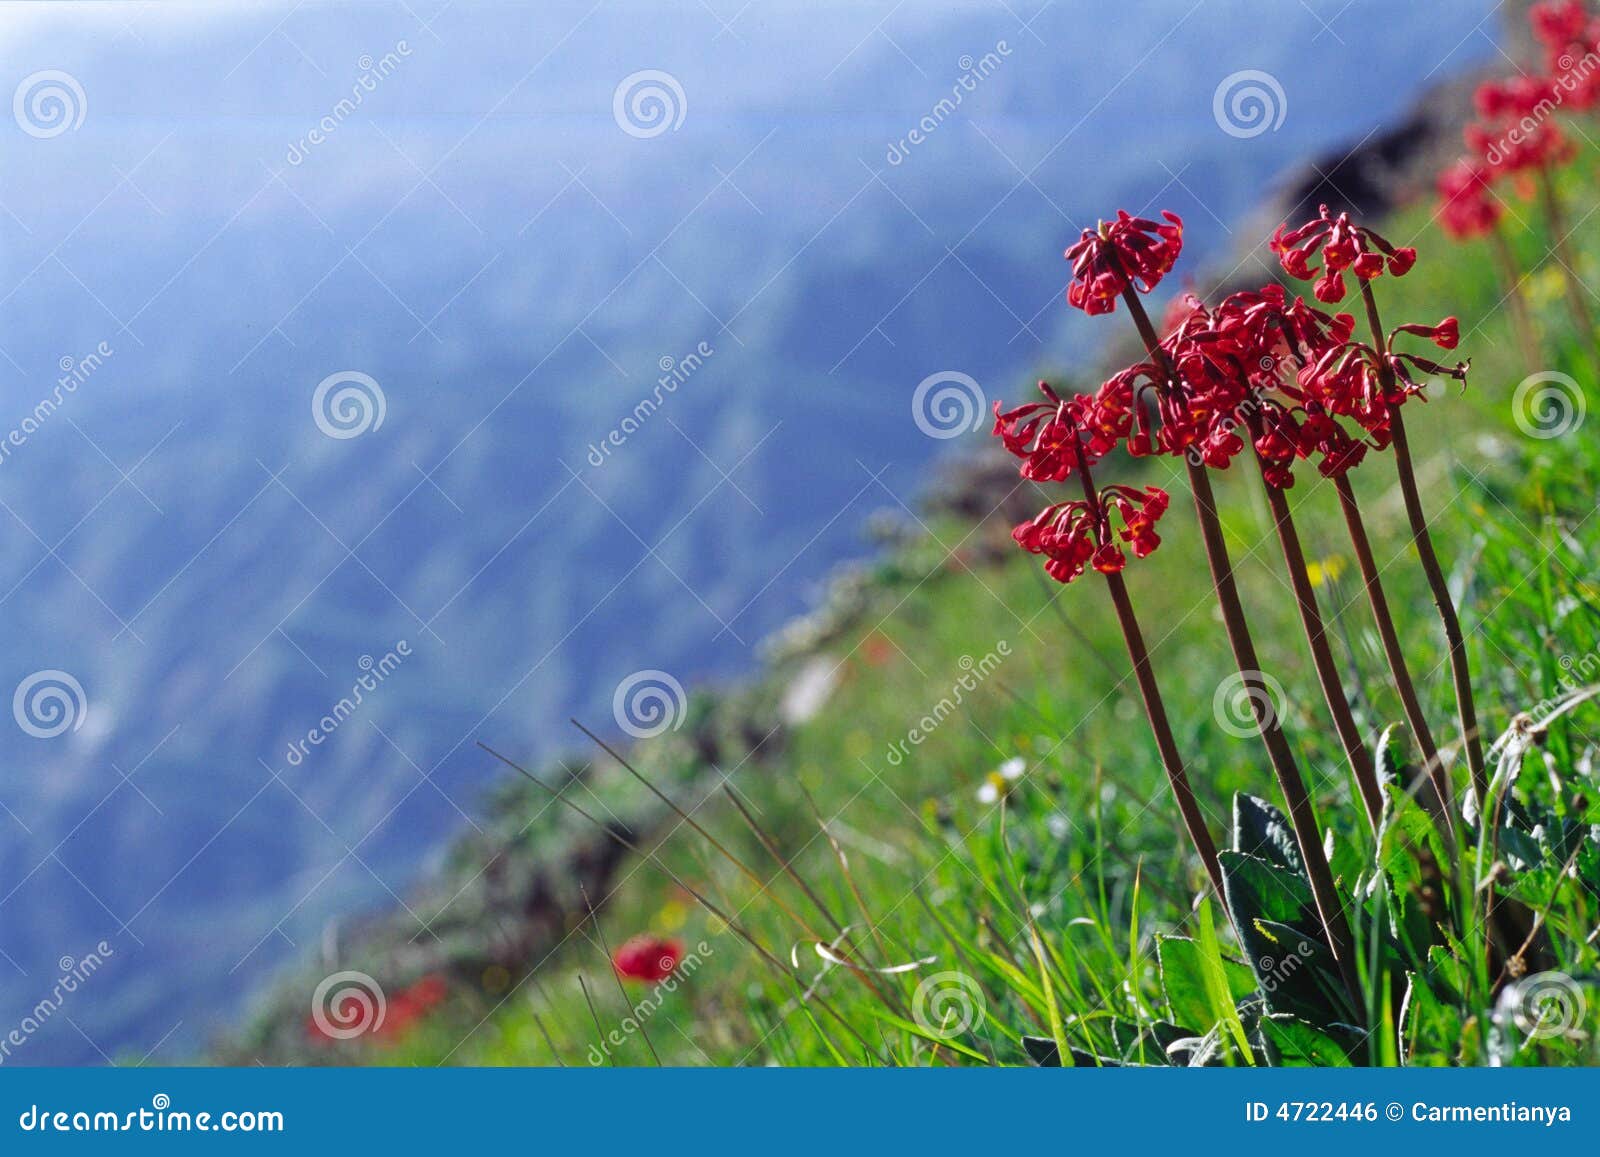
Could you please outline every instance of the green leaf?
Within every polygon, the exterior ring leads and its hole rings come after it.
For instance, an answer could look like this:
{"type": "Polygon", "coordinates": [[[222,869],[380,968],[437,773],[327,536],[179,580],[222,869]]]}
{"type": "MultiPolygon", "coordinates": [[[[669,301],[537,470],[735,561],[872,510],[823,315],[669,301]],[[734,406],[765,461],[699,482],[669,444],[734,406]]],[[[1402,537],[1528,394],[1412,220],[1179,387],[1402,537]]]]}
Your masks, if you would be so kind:
{"type": "MultiPolygon", "coordinates": [[[[1061,1056],[1056,1040],[1047,1037],[1025,1035],[1020,1038],[1022,1047],[1037,1067],[1062,1067],[1061,1056]]],[[[1116,1059],[1099,1056],[1077,1048],[1069,1048],[1067,1055],[1073,1067],[1149,1067],[1138,1065],[1129,1065],[1116,1059]]]]}
{"type": "MultiPolygon", "coordinates": [[[[1204,984],[1201,951],[1196,941],[1185,937],[1157,936],[1157,954],[1161,979],[1173,1022],[1196,1032],[1208,1029],[1216,1020],[1204,984]]],[[[1222,963],[1228,989],[1234,1001],[1251,994],[1256,989],[1256,978],[1248,965],[1224,957],[1222,963]]]]}
{"type": "Polygon", "coordinates": [[[1248,1039],[1235,1007],[1235,999],[1230,989],[1211,916],[1210,901],[1209,897],[1202,899],[1196,914],[1197,946],[1203,988],[1214,1022],[1225,1026],[1232,1034],[1241,1052],[1247,1056],[1250,1052],[1248,1039]]]}
{"type": "Polygon", "coordinates": [[[1070,1061],[1072,1052],[1066,1040],[1064,1029],[1045,957],[1044,949],[1036,927],[1030,920],[1028,927],[1033,953],[1040,969],[1043,992],[1048,1024],[1058,1051],[1058,1064],[1063,1057],[1070,1061]]]}
{"type": "Polygon", "coordinates": [[[1281,811],[1266,800],[1242,792],[1235,794],[1233,812],[1233,836],[1234,850],[1265,859],[1298,875],[1303,875],[1303,861],[1289,821],[1281,811]]]}
{"type": "Polygon", "coordinates": [[[1022,1047],[1037,1067],[1061,1067],[1059,1048],[1054,1038],[1024,1035],[1021,1039],[1022,1047]]]}
{"type": "Polygon", "coordinates": [[[1261,1018],[1260,1025],[1262,1034],[1272,1047],[1275,1062],[1285,1066],[1351,1067],[1350,1057],[1343,1045],[1329,1032],[1296,1017],[1275,1013],[1261,1018]]]}
{"type": "Polygon", "coordinates": [[[1310,887],[1304,877],[1278,864],[1259,857],[1236,851],[1221,851],[1219,857],[1228,907],[1242,935],[1248,935],[1248,929],[1257,918],[1290,924],[1302,923],[1308,915],[1315,920],[1310,887]]]}
{"type": "Polygon", "coordinates": [[[1303,942],[1321,945],[1320,924],[1307,882],[1280,865],[1236,852],[1219,853],[1227,900],[1252,969],[1270,1011],[1294,1014],[1321,1023],[1351,1015],[1340,985],[1329,985],[1320,964],[1327,958],[1316,951],[1303,955],[1303,942]],[[1309,966],[1284,967],[1286,959],[1309,960],[1309,966]]]}
{"type": "Polygon", "coordinates": [[[1434,927],[1449,921],[1450,892],[1443,885],[1444,867],[1451,862],[1447,842],[1430,815],[1399,787],[1391,784],[1385,786],[1386,802],[1378,833],[1377,865],[1390,884],[1398,935],[1418,954],[1437,939],[1434,927]]]}
{"type": "Polygon", "coordinates": [[[1461,1040],[1462,1024],[1460,1012],[1438,999],[1427,981],[1415,973],[1408,973],[1408,983],[1399,1018],[1399,1049],[1403,1063],[1411,1064],[1420,1059],[1425,1064],[1444,1066],[1458,1053],[1461,1040]]]}
{"type": "MultiPolygon", "coordinates": [[[[933,1032],[916,1023],[874,1006],[868,1006],[867,1013],[905,1031],[939,1046],[947,1048],[968,1058],[984,1064],[990,1063],[988,1057],[955,1039],[933,1032]]],[[[848,1064],[841,1058],[839,1062],[842,1066],[848,1064]]]]}
{"type": "Polygon", "coordinates": [[[1400,725],[1390,724],[1379,738],[1375,763],[1375,771],[1381,787],[1387,788],[1391,784],[1403,792],[1409,787],[1413,771],[1396,736],[1400,725]]]}

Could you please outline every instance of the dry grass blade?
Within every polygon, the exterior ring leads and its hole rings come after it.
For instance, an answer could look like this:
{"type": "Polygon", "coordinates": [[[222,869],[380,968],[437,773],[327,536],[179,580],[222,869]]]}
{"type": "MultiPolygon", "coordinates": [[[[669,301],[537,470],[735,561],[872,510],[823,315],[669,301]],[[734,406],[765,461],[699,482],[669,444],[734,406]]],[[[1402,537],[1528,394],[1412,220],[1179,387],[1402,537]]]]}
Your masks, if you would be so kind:
{"type": "MultiPolygon", "coordinates": [[[[585,888],[580,884],[579,890],[596,932],[609,969],[616,983],[625,1005],[631,1005],[628,993],[618,972],[602,928],[598,912],[589,897],[585,888]]],[[[662,1066],[662,1061],[640,1017],[635,1016],[634,1020],[658,1068],[662,1066]]]]}
{"type": "MultiPolygon", "coordinates": [[[[803,993],[804,989],[799,979],[769,950],[714,903],[684,881],[652,851],[647,853],[613,825],[600,820],[509,758],[478,741],[477,746],[545,791],[555,799],[607,834],[626,849],[653,862],[668,878],[753,949],[761,959],[803,993]]],[[[873,1055],[872,1047],[854,1026],[830,1003],[818,997],[812,1001],[821,1008],[861,1045],[868,1055],[873,1055]]]]}

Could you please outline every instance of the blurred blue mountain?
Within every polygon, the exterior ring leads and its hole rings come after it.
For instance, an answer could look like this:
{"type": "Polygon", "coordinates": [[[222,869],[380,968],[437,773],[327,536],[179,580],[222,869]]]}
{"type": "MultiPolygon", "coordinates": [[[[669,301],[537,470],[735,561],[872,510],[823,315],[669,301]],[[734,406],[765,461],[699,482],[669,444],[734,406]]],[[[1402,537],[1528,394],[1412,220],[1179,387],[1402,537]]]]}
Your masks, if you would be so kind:
{"type": "Polygon", "coordinates": [[[1196,261],[1235,250],[1241,219],[1292,161],[1374,131],[1430,82],[1494,53],[1488,0],[1410,4],[1186,0],[1117,8],[1088,3],[480,3],[7,5],[1,76],[18,87],[0,178],[0,694],[45,671],[75,678],[74,725],[46,739],[9,720],[0,732],[0,1032],[33,1016],[65,967],[107,942],[109,961],[4,1059],[21,1064],[180,1057],[233,1018],[273,967],[310,948],[331,916],[398,901],[445,836],[467,825],[494,770],[473,739],[536,758],[573,745],[568,714],[613,731],[612,691],[631,672],[660,668],[688,687],[749,670],[760,639],[806,605],[829,568],[861,551],[869,512],[911,504],[929,462],[959,443],[923,434],[910,405],[919,381],[944,370],[970,375],[990,399],[1018,397],[1039,369],[1082,364],[1103,332],[1066,316],[1061,249],[1099,214],[1169,208],[1185,216],[1196,261]],[[1265,72],[1268,125],[1220,126],[1212,101],[1225,78],[1265,72]],[[364,677],[371,685],[351,715],[321,723],[364,677]],[[64,126],[23,90],[54,86],[64,126]],[[320,417],[312,395],[338,374],[320,417]]]}

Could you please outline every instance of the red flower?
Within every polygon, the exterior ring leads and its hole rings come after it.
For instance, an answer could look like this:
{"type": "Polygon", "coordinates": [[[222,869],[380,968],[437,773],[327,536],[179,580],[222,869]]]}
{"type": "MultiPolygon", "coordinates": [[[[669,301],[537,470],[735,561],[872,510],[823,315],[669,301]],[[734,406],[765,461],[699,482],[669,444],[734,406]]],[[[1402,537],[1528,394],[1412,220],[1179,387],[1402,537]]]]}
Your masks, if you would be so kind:
{"type": "Polygon", "coordinates": [[[1286,273],[1300,280],[1316,279],[1314,294],[1318,300],[1329,303],[1341,301],[1346,293],[1343,271],[1348,270],[1363,281],[1369,281],[1387,271],[1398,278],[1409,271],[1416,259],[1416,251],[1409,247],[1396,248],[1374,231],[1352,223],[1347,212],[1334,217],[1326,205],[1321,205],[1318,217],[1292,230],[1285,225],[1279,227],[1270,243],[1286,273]],[[1321,277],[1309,261],[1320,252],[1323,260],[1321,277]]]}
{"type": "Polygon", "coordinates": [[[1503,213],[1503,206],[1495,197],[1490,187],[1493,171],[1487,163],[1476,158],[1462,157],[1441,173],[1436,186],[1441,202],[1439,216],[1441,225],[1450,236],[1460,239],[1483,235],[1493,228],[1503,213]]]}
{"type": "Polygon", "coordinates": [[[1028,552],[1047,556],[1046,574],[1060,582],[1069,583],[1084,573],[1089,564],[1102,573],[1117,573],[1126,566],[1126,556],[1118,540],[1129,544],[1136,558],[1145,558],[1161,544],[1154,528],[1170,502],[1167,493],[1153,486],[1141,491],[1123,485],[1109,485],[1100,490],[1092,503],[1087,498],[1050,505],[1031,521],[1015,527],[1012,538],[1028,552]],[[1114,534],[1111,516],[1114,511],[1123,528],[1114,534]]]}
{"type": "Polygon", "coordinates": [[[1061,399],[1046,382],[1040,381],[1037,386],[1049,401],[1029,403],[1003,412],[998,401],[993,405],[996,418],[992,433],[1001,438],[1006,449],[1023,460],[1020,476],[1031,481],[1060,482],[1070,478],[1079,465],[1079,454],[1084,453],[1090,466],[1115,444],[1115,439],[1104,441],[1103,448],[1096,449],[1095,445],[1084,446],[1080,436],[1084,427],[1084,411],[1090,400],[1080,395],[1069,399],[1061,399]]]}
{"type": "Polygon", "coordinates": [[[1116,221],[1101,223],[1097,231],[1084,230],[1080,240],[1065,251],[1066,258],[1073,263],[1073,279],[1066,296],[1070,304],[1092,315],[1114,312],[1117,299],[1129,286],[1148,294],[1171,269],[1182,249],[1182,221],[1176,214],[1162,211],[1166,224],[1131,216],[1120,209],[1116,221]]]}
{"type": "Polygon", "coordinates": [[[1467,125],[1463,134],[1468,148],[1482,158],[1496,173],[1513,174],[1566,162],[1575,150],[1553,116],[1558,107],[1571,101],[1564,87],[1559,91],[1550,78],[1518,77],[1479,85],[1474,98],[1481,121],[1467,125]]]}
{"type": "Polygon", "coordinates": [[[1600,69],[1596,69],[1589,55],[1600,40],[1600,23],[1581,0],[1547,0],[1532,6],[1529,12],[1530,22],[1534,35],[1545,51],[1545,61],[1550,77],[1551,92],[1557,103],[1578,111],[1588,110],[1600,101],[1600,69]]]}
{"type": "Polygon", "coordinates": [[[674,939],[665,939],[647,934],[635,935],[618,947],[613,954],[613,966],[622,978],[650,983],[659,982],[671,974],[684,957],[683,943],[674,939]]]}
{"type": "Polygon", "coordinates": [[[1555,51],[1565,50],[1572,45],[1583,41],[1591,18],[1584,0],[1543,0],[1530,6],[1529,19],[1535,37],[1545,48],[1555,51]]]}
{"type": "Polygon", "coordinates": [[[1370,345],[1354,341],[1328,349],[1316,363],[1305,366],[1298,374],[1298,386],[1307,408],[1353,419],[1366,430],[1378,450],[1389,445],[1392,408],[1421,393],[1425,384],[1416,379],[1413,370],[1429,377],[1446,377],[1465,382],[1468,363],[1451,366],[1412,354],[1395,352],[1395,342],[1400,333],[1426,337],[1442,348],[1453,349],[1458,341],[1458,323],[1452,316],[1434,326],[1410,324],[1397,327],[1388,335],[1382,355],[1370,345]],[[1379,368],[1386,364],[1393,380],[1393,387],[1385,389],[1379,368]]]}

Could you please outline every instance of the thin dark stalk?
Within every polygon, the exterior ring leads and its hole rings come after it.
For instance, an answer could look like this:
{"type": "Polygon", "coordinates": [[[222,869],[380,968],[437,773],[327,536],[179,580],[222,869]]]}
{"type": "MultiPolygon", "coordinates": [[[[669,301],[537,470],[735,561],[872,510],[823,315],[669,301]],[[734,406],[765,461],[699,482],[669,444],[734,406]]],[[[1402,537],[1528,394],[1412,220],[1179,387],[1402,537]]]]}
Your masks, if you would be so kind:
{"type": "Polygon", "coordinates": [[[524,777],[609,836],[625,849],[641,857],[650,859],[669,879],[754,950],[761,960],[793,984],[801,998],[811,1000],[825,1011],[871,1055],[871,1044],[828,1002],[815,994],[808,996],[799,978],[777,957],[719,907],[682,879],[653,852],[646,853],[614,825],[602,821],[507,757],[478,741],[477,746],[524,777]]]}
{"type": "MultiPolygon", "coordinates": [[[[1104,576],[1130,658],[1148,721],[1155,738],[1162,764],[1182,818],[1219,902],[1227,909],[1222,876],[1217,850],[1195,796],[1169,722],[1144,639],[1123,576],[1117,572],[1107,572],[1104,576]]],[[[1083,491],[1091,513],[1099,515],[1101,500],[1094,486],[1088,462],[1080,443],[1077,448],[1077,464],[1083,491]]]]}
{"type": "MultiPolygon", "coordinates": [[[[780,894],[771,889],[772,880],[763,878],[751,867],[702,826],[686,811],[653,784],[616,750],[576,719],[571,719],[572,724],[609,755],[635,779],[643,785],[757,887],[759,894],[765,894],[810,938],[817,941],[826,940],[780,894]]],[[[892,1004],[867,971],[853,963],[841,953],[845,966],[865,984],[886,1005],[892,1004]]]]}
{"type": "Polygon", "coordinates": [[[1506,305],[1510,314],[1514,333],[1520,349],[1525,370],[1531,372],[1539,368],[1542,361],[1539,344],[1521,285],[1522,278],[1515,256],[1501,227],[1497,224],[1491,227],[1487,235],[1489,244],[1501,280],[1506,305]]]}
{"type": "MultiPolygon", "coordinates": [[[[1318,824],[1308,791],[1292,751],[1276,717],[1240,599],[1207,470],[1203,466],[1186,458],[1187,472],[1207,558],[1230,646],[1280,789],[1311,888],[1325,938],[1352,999],[1361,1006],[1361,989],[1353,955],[1353,938],[1322,845],[1318,824]]],[[[1153,362],[1161,368],[1170,389],[1175,375],[1144,307],[1130,286],[1122,295],[1153,362]]]]}
{"type": "Polygon", "coordinates": [[[871,935],[877,940],[886,960],[890,957],[886,936],[880,928],[878,920],[872,916],[857,885],[842,846],[833,834],[809,790],[797,775],[795,781],[815,821],[831,848],[856,906],[871,935]]]}
{"type": "Polygon", "coordinates": [[[1154,734],[1164,768],[1185,825],[1218,899],[1225,904],[1225,895],[1217,849],[1206,825],[1190,783],[1167,717],[1163,700],[1151,668],[1150,658],[1123,579],[1120,574],[1107,574],[1107,586],[1123,632],[1149,723],[1154,734]]]}
{"type": "MultiPolygon", "coordinates": [[[[631,1006],[632,1002],[617,970],[602,928],[598,911],[589,899],[586,889],[580,884],[580,894],[589,913],[589,917],[593,924],[609,969],[626,1006],[631,1006]]],[[[649,1036],[642,1019],[636,1018],[640,1032],[657,1066],[662,1067],[662,1061],[649,1036]]]]}
{"type": "MultiPolygon", "coordinates": [[[[593,1021],[597,1036],[597,1044],[603,1047],[605,1042],[605,1035],[593,1001],[583,976],[579,974],[578,981],[593,1021]]],[[[605,1049],[609,1064],[613,1067],[617,1067],[617,1062],[609,1049],[605,1049]]]]}
{"type": "Polygon", "coordinates": [[[1449,805],[1453,791],[1415,687],[1381,582],[1356,495],[1347,473],[1335,477],[1335,485],[1362,579],[1392,680],[1396,688],[1408,725],[1423,756],[1423,773],[1431,784],[1431,790],[1418,793],[1425,807],[1453,838],[1453,825],[1449,805]]]}
{"type": "MultiPolygon", "coordinates": [[[[1465,641],[1448,583],[1434,549],[1421,502],[1400,405],[1391,403],[1389,410],[1393,451],[1410,530],[1446,637],[1463,743],[1479,807],[1487,803],[1488,781],[1477,721],[1465,641]]],[[[1393,368],[1388,359],[1388,347],[1375,299],[1368,281],[1360,283],[1374,346],[1379,354],[1380,386],[1392,397],[1396,386],[1393,368]]]]}
{"type": "Polygon", "coordinates": [[[1258,465],[1263,467],[1263,485],[1286,566],[1298,612],[1313,660],[1313,666],[1342,747],[1358,788],[1372,830],[1376,832],[1381,821],[1383,801],[1371,754],[1362,739],[1339,674],[1338,665],[1328,641],[1325,626],[1309,576],[1303,550],[1284,491],[1266,481],[1264,466],[1258,457],[1258,465]]]}
{"type": "MultiPolygon", "coordinates": [[[[846,927],[794,867],[792,859],[784,855],[774,839],[766,832],[737,796],[729,784],[723,783],[723,791],[767,852],[813,905],[836,935],[833,951],[842,957],[844,953],[840,950],[848,946],[857,955],[865,956],[851,941],[846,927]]],[[[898,1006],[902,1012],[906,1011],[904,1001],[899,999],[892,988],[888,992],[895,995],[895,1000],[873,986],[876,993],[888,1003],[898,1006]]]]}
{"type": "Polygon", "coordinates": [[[550,1049],[558,1067],[567,1067],[566,1063],[560,1054],[546,1025],[537,1010],[529,1010],[536,1026],[550,1049]]]}
{"type": "Polygon", "coordinates": [[[1588,291],[1579,278],[1568,238],[1564,211],[1549,167],[1540,167],[1537,176],[1538,189],[1551,239],[1551,247],[1557,262],[1561,266],[1566,298],[1574,325],[1578,329],[1587,351],[1596,364],[1600,364],[1600,345],[1597,341],[1592,314],[1584,295],[1588,291]]]}

